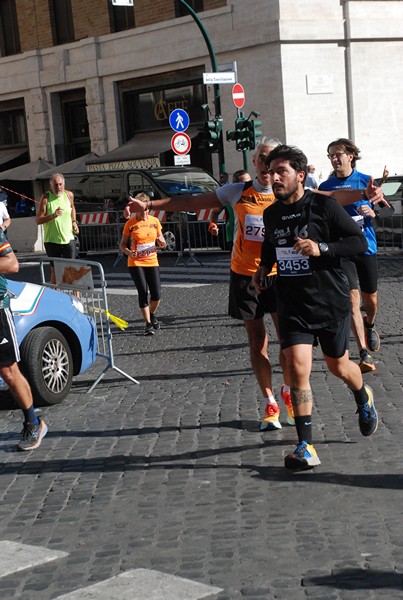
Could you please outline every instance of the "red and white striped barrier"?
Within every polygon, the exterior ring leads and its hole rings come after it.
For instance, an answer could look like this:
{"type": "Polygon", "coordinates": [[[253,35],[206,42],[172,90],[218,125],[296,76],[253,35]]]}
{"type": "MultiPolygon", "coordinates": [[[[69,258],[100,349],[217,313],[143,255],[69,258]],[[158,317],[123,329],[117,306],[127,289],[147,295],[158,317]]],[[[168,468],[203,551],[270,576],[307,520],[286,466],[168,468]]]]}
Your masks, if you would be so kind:
{"type": "MultiPolygon", "coordinates": [[[[197,219],[199,221],[210,221],[210,217],[211,215],[212,209],[201,209],[196,211],[197,219]]],[[[225,218],[225,212],[224,210],[219,213],[217,220],[224,220],[225,218]]]]}
{"type": "Polygon", "coordinates": [[[161,222],[167,221],[166,220],[166,212],[163,210],[152,210],[151,213],[151,215],[157,218],[161,222]]]}
{"type": "MultiPolygon", "coordinates": [[[[196,211],[197,221],[209,221],[212,209],[201,209],[196,211]]],[[[166,211],[162,210],[150,210],[150,214],[160,220],[160,222],[166,222],[166,211]]],[[[225,212],[223,209],[218,216],[218,220],[225,220],[225,212]]]]}
{"type": "Polygon", "coordinates": [[[106,212],[98,213],[83,213],[78,215],[81,225],[103,225],[109,223],[109,214],[106,212]]]}

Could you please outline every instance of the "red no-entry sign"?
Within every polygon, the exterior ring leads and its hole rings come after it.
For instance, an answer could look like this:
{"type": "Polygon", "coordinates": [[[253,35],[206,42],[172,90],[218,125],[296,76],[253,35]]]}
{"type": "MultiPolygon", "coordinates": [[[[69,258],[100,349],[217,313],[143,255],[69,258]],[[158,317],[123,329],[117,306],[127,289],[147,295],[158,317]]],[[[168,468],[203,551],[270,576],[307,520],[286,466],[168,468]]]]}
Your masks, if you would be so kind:
{"type": "Polygon", "coordinates": [[[245,94],[244,89],[242,85],[238,83],[236,83],[233,87],[232,91],[232,95],[233,101],[236,107],[240,109],[244,106],[245,100],[245,94]]]}

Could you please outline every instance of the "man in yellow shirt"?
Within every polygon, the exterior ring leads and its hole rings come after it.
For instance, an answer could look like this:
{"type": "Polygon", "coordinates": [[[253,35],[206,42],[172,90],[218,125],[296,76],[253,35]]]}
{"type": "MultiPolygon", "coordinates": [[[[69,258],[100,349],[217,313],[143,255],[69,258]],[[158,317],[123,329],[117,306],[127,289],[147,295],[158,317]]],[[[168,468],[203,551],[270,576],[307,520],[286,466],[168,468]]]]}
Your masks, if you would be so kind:
{"type": "MultiPolygon", "coordinates": [[[[79,230],[76,218],[76,212],[74,204],[74,196],[72,192],[65,190],[65,182],[63,174],[54,174],[50,181],[50,191],[44,193],[41,198],[39,204],[36,219],[37,224],[44,224],[44,243],[46,252],[49,257],[67,258],[71,259],[76,257],[76,247],[74,236],[78,234],[79,230]]],[[[53,265],[51,265],[51,283],[56,283],[53,265]]]]}

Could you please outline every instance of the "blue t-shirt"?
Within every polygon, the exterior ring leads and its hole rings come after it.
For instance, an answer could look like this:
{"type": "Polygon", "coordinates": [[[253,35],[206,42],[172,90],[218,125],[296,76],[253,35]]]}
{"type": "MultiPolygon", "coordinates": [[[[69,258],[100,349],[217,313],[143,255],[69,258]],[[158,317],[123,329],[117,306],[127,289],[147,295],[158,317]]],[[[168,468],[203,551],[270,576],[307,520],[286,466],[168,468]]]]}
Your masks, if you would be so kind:
{"type": "MultiPolygon", "coordinates": [[[[354,203],[344,206],[344,208],[347,212],[360,226],[368,242],[368,249],[364,254],[372,255],[377,253],[377,244],[376,235],[372,223],[371,217],[360,215],[357,209],[362,205],[366,204],[373,208],[370,201],[363,199],[354,203]]],[[[333,175],[327,180],[320,184],[319,190],[328,191],[343,189],[365,189],[371,176],[358,172],[355,168],[350,176],[345,178],[339,178],[333,175]]]]}

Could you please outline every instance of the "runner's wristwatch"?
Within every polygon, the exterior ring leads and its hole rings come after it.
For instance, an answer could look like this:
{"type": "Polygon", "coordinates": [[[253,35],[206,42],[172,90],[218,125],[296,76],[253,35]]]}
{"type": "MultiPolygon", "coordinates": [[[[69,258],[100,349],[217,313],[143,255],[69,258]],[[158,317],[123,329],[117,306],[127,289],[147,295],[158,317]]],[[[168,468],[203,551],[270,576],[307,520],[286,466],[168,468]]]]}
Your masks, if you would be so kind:
{"type": "Polygon", "coordinates": [[[318,245],[319,249],[321,255],[325,255],[328,253],[329,249],[329,248],[328,244],[324,242],[320,242],[318,245]]]}

